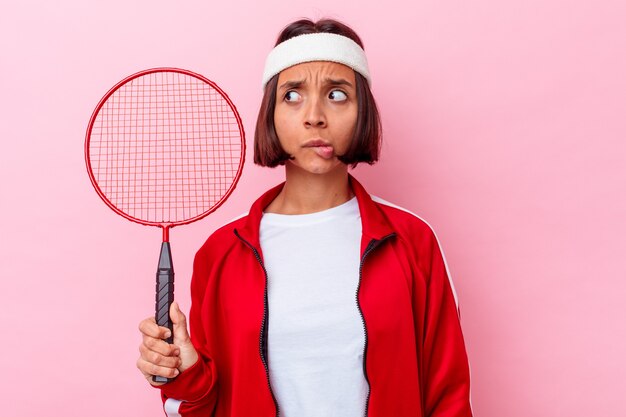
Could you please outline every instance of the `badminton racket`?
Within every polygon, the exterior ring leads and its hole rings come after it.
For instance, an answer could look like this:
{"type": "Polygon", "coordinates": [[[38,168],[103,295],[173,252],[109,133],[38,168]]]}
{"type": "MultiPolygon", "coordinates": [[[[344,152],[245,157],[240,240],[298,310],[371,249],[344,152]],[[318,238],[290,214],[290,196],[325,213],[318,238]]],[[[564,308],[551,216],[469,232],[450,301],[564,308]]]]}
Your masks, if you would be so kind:
{"type": "MultiPolygon", "coordinates": [[[[174,297],[174,271],[169,240],[169,232],[171,228],[197,221],[217,209],[233,191],[243,169],[245,150],[244,130],[236,108],[228,97],[215,83],[200,75],[187,70],[172,68],[156,68],[139,72],[122,80],[107,92],[97,105],[89,121],[85,142],[85,157],[89,177],[97,193],[110,208],[124,218],[143,225],[161,227],[162,241],[156,277],[155,319],[158,325],[169,328],[172,333],[167,342],[173,342],[173,326],[168,312],[174,297]]],[[[154,382],[168,382],[168,378],[153,376],[154,382]]]]}

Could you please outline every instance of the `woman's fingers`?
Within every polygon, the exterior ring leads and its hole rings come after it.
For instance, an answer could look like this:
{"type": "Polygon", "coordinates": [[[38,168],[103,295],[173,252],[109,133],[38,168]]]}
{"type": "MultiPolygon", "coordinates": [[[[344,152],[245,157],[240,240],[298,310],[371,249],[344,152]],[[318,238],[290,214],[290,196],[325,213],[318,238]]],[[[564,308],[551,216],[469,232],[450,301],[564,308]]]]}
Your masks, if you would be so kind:
{"type": "Polygon", "coordinates": [[[159,353],[148,348],[145,344],[141,344],[139,348],[141,358],[147,362],[151,363],[155,365],[170,368],[178,368],[182,362],[179,356],[167,356],[159,353]]]}
{"type": "Polygon", "coordinates": [[[153,316],[149,318],[145,319],[139,324],[139,329],[142,334],[142,342],[144,346],[153,351],[165,356],[179,355],[180,353],[179,349],[176,345],[170,344],[163,340],[169,336],[169,329],[157,325],[153,316]]]}
{"type": "Polygon", "coordinates": [[[142,342],[139,347],[140,355],[136,365],[152,385],[162,385],[153,382],[151,376],[155,375],[168,378],[172,378],[189,368],[199,360],[198,354],[191,342],[187,327],[186,317],[179,307],[177,303],[173,303],[170,309],[170,317],[172,321],[174,331],[173,344],[169,344],[165,341],[171,334],[168,328],[158,326],[153,316],[140,321],[139,328],[142,335],[142,342]]]}
{"type": "Polygon", "coordinates": [[[154,317],[150,317],[142,321],[139,325],[139,329],[142,335],[142,342],[139,347],[140,355],[136,365],[150,384],[156,386],[164,383],[154,383],[152,376],[159,376],[169,378],[174,378],[181,372],[179,369],[183,363],[180,353],[180,348],[173,344],[169,344],[163,339],[169,337],[169,330],[156,324],[154,317]]]}
{"type": "Polygon", "coordinates": [[[172,378],[176,377],[180,372],[177,370],[179,369],[162,366],[157,365],[153,363],[147,361],[141,357],[137,360],[137,367],[142,373],[147,380],[153,385],[162,385],[162,383],[156,383],[152,380],[152,376],[160,376],[168,378],[172,378]]]}
{"type": "Polygon", "coordinates": [[[180,350],[177,345],[169,344],[163,340],[148,336],[144,334],[142,340],[142,345],[146,347],[150,350],[160,354],[164,356],[177,356],[180,354],[180,350]]]}
{"type": "Polygon", "coordinates": [[[166,327],[158,326],[153,316],[141,321],[139,325],[139,329],[142,334],[155,338],[160,339],[167,339],[170,335],[170,331],[166,327]]]}

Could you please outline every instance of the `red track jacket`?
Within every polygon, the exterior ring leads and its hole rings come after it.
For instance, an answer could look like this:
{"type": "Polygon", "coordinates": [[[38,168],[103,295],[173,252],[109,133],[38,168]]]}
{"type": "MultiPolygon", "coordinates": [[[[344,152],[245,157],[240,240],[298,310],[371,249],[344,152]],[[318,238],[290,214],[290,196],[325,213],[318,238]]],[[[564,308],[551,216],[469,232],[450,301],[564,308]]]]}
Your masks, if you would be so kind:
{"type": "MultiPolygon", "coordinates": [[[[351,175],[350,183],[358,201],[362,222],[360,281],[356,296],[363,320],[365,334],[364,373],[370,387],[366,408],[366,417],[471,417],[469,368],[455,296],[437,240],[429,226],[415,215],[371,197],[351,175]]],[[[161,388],[166,414],[172,417],[265,417],[281,415],[269,383],[267,355],[267,280],[259,239],[259,228],[263,210],[282,190],[282,184],[268,191],[253,204],[249,214],[222,227],[212,234],[196,255],[191,286],[192,303],[189,320],[192,341],[201,356],[197,363],[161,388]]]]}

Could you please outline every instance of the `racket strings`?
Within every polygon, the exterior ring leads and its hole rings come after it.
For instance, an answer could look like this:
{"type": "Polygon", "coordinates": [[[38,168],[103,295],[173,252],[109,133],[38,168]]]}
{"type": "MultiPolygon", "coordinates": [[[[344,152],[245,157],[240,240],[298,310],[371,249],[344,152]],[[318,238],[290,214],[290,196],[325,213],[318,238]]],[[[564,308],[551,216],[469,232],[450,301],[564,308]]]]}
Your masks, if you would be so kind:
{"type": "Polygon", "coordinates": [[[149,222],[174,223],[193,218],[208,211],[226,195],[237,175],[242,155],[242,138],[239,122],[229,102],[212,86],[194,77],[174,72],[157,72],[138,77],[121,86],[107,99],[93,123],[90,142],[90,157],[93,174],[102,192],[115,207],[134,218],[149,222]]]}

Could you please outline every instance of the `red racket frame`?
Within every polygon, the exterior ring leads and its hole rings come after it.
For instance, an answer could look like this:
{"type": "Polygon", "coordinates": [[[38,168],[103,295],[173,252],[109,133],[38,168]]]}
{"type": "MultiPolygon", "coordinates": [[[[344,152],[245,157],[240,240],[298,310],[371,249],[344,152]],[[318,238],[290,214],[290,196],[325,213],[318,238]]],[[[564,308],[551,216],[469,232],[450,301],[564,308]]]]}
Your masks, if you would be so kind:
{"type": "Polygon", "coordinates": [[[159,67],[140,71],[125,78],[112,87],[99,102],[91,116],[86,134],[85,145],[85,160],[90,180],[96,191],[102,200],[115,212],[119,215],[131,221],[147,226],[155,226],[163,228],[163,242],[169,242],[169,229],[181,225],[188,224],[201,219],[217,209],[230,195],[235,188],[241,174],[245,160],[245,153],[246,149],[245,140],[245,133],[241,119],[234,105],[226,93],[213,82],[205,77],[191,71],[178,68],[166,67],[159,67]],[[168,223],[145,221],[131,216],[117,208],[106,196],[101,189],[96,180],[93,173],[89,156],[89,147],[91,134],[94,123],[101,109],[111,95],[112,95],[123,85],[136,78],[156,72],[173,72],[194,77],[206,83],[219,92],[232,109],[238,124],[242,139],[241,156],[241,160],[233,181],[232,185],[217,203],[208,210],[192,218],[181,221],[168,223]]]}

